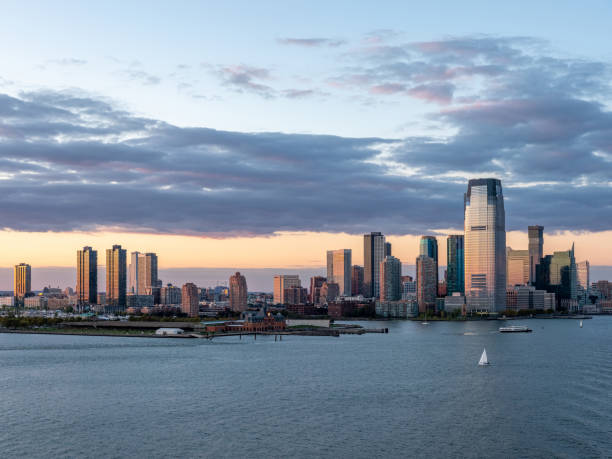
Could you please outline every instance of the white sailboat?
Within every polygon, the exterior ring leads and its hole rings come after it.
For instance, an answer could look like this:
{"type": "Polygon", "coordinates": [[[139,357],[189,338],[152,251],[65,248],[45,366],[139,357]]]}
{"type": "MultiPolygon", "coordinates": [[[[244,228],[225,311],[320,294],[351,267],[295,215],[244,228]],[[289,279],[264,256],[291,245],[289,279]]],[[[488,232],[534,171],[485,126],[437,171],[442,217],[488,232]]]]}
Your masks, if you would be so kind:
{"type": "Polygon", "coordinates": [[[583,326],[583,322],[584,321],[580,320],[580,328],[584,327],[583,326]]]}
{"type": "Polygon", "coordinates": [[[488,358],[487,359],[486,349],[484,349],[479,362],[478,365],[482,366],[489,365],[488,358]]]}

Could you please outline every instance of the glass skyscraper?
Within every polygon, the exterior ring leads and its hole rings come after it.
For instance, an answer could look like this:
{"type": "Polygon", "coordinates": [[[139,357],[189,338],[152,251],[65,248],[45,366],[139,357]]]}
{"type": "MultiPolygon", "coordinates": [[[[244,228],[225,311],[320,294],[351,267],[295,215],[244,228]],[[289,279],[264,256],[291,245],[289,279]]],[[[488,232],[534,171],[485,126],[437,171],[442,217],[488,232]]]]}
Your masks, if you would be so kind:
{"type": "Polygon", "coordinates": [[[436,292],[438,287],[438,275],[439,277],[438,268],[438,245],[436,237],[432,236],[422,236],[420,240],[419,251],[419,255],[425,256],[433,259],[435,263],[435,280],[436,292]]]}
{"type": "Polygon", "coordinates": [[[447,295],[452,297],[452,294],[457,292],[463,294],[465,290],[464,287],[464,235],[449,235],[447,241],[447,295]]]}
{"type": "Polygon", "coordinates": [[[536,281],[537,266],[543,257],[543,226],[528,226],[528,236],[529,244],[528,248],[529,254],[529,282],[533,285],[535,285],[536,281]]]}
{"type": "Polygon", "coordinates": [[[380,291],[380,264],[385,258],[386,245],[385,236],[379,232],[374,232],[364,235],[364,296],[372,298],[378,298],[380,291]]]}
{"type": "Polygon", "coordinates": [[[506,247],[505,214],[501,181],[497,179],[473,179],[469,181],[467,192],[464,196],[465,268],[465,289],[467,308],[467,312],[500,312],[505,309],[506,289],[506,247]]]}

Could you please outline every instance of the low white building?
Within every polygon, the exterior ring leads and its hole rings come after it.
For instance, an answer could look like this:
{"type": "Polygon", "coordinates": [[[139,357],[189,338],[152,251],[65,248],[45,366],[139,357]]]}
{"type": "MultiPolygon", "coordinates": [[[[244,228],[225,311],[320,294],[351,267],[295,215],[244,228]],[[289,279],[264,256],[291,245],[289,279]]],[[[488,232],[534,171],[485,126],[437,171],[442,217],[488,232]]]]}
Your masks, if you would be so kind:
{"type": "Polygon", "coordinates": [[[184,330],[179,328],[160,328],[156,330],[155,334],[160,336],[181,335],[184,333],[184,330]]]}

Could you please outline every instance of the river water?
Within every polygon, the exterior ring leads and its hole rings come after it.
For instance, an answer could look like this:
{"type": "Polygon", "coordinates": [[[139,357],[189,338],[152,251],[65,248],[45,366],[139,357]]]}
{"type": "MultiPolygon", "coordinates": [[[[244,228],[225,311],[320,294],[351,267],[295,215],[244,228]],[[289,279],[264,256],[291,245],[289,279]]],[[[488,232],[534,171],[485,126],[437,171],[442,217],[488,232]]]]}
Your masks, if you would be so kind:
{"type": "Polygon", "coordinates": [[[511,325],[527,325],[535,331],[528,334],[498,334],[499,322],[441,322],[428,325],[408,321],[366,322],[367,327],[389,327],[389,334],[331,337],[287,337],[275,343],[274,337],[221,338],[211,342],[203,340],[0,334],[0,457],[337,457],[599,457],[612,455],[612,317],[596,317],[579,328],[578,320],[545,320],[511,321],[511,325]],[[476,366],[484,347],[492,364],[488,367],[476,366]]]}

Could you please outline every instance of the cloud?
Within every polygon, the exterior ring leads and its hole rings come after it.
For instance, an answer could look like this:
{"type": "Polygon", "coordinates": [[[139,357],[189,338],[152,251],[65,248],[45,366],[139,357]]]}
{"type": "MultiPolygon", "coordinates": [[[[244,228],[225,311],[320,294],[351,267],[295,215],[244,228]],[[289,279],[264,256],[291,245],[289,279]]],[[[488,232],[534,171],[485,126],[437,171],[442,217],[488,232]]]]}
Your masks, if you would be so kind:
{"type": "Polygon", "coordinates": [[[48,65],[49,64],[53,64],[61,66],[81,66],[87,64],[87,60],[75,58],[63,58],[61,59],[53,59],[46,61],[48,65]]]}
{"type": "Polygon", "coordinates": [[[217,75],[222,79],[223,84],[230,87],[239,92],[249,92],[257,94],[265,98],[271,98],[275,96],[275,90],[261,81],[266,81],[271,79],[270,73],[269,69],[245,65],[233,65],[221,67],[216,70],[217,75]]]}
{"type": "Polygon", "coordinates": [[[279,44],[306,47],[312,48],[315,47],[331,47],[335,48],[346,44],[346,41],[344,40],[325,38],[280,38],[276,40],[279,44]]]}

